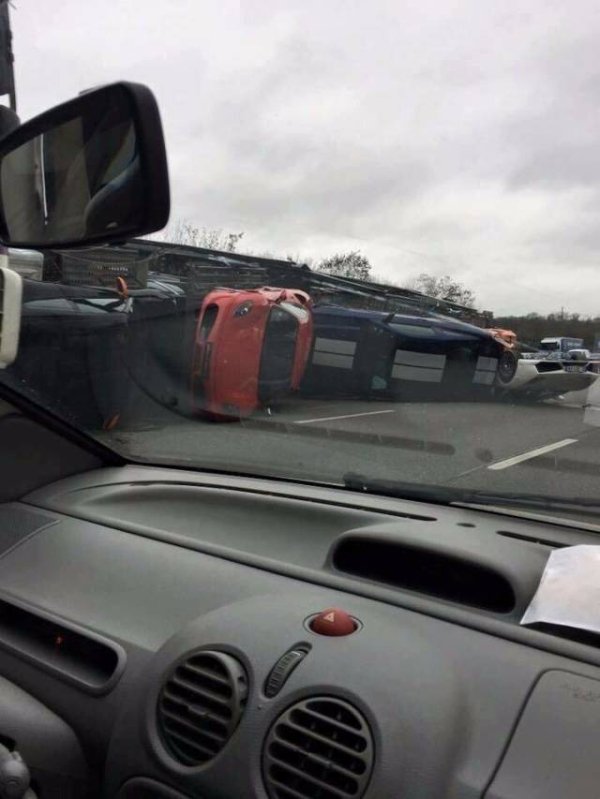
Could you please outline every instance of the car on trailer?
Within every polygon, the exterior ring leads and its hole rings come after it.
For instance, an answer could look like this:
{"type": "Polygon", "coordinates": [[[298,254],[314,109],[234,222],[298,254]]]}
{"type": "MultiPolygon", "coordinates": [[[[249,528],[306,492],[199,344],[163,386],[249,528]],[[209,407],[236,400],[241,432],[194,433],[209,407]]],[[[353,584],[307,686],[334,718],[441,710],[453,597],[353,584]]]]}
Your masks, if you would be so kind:
{"type": "Polygon", "coordinates": [[[299,387],[310,355],[313,335],[312,303],[309,295],[301,290],[265,287],[252,290],[228,288],[215,289],[207,294],[200,309],[195,333],[191,372],[192,412],[217,420],[229,420],[247,417],[260,408],[267,408],[299,387]]]}
{"type": "Polygon", "coordinates": [[[407,398],[427,395],[433,398],[453,398],[457,396],[488,396],[492,388],[510,381],[516,369],[517,358],[503,340],[486,330],[464,322],[432,313],[390,313],[322,304],[314,308],[315,341],[310,363],[303,385],[304,393],[317,394],[323,391],[367,397],[407,398]]]}

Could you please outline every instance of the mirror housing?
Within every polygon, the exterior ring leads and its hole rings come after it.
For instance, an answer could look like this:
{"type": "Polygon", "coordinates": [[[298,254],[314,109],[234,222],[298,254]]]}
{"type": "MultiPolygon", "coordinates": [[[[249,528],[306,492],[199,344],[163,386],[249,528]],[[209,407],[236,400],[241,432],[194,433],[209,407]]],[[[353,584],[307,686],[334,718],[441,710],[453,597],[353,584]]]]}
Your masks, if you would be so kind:
{"type": "Polygon", "coordinates": [[[166,226],[169,215],[169,183],[164,139],[158,106],[151,91],[143,85],[121,82],[88,91],[68,102],[58,106],[16,128],[0,140],[0,239],[5,246],[39,249],[63,249],[116,242],[153,232],[166,226]]]}
{"type": "Polygon", "coordinates": [[[11,269],[0,267],[0,370],[8,367],[16,358],[18,349],[21,314],[22,286],[22,277],[11,269]]]}

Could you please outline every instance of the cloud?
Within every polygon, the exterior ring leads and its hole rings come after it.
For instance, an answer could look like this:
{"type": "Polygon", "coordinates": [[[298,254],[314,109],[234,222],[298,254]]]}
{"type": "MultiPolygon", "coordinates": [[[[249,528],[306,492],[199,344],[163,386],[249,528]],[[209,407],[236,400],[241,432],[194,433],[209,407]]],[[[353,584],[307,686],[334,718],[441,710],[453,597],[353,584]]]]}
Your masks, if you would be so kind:
{"type": "Polygon", "coordinates": [[[546,0],[491,5],[470,0],[377,1],[369,4],[336,0],[283,4],[270,0],[216,0],[198,3],[193,0],[113,0],[100,12],[77,0],[56,0],[46,13],[23,1],[12,11],[20,108],[26,117],[95,84],[124,78],[146,82],[157,94],[165,125],[173,191],[173,218],[188,218],[198,225],[245,231],[245,244],[257,250],[319,258],[344,249],[361,249],[371,260],[377,273],[400,281],[422,271],[453,275],[475,290],[480,305],[502,312],[568,310],[597,314],[600,192],[600,63],[597,56],[600,20],[594,0],[579,0],[573,5],[546,0]]]}

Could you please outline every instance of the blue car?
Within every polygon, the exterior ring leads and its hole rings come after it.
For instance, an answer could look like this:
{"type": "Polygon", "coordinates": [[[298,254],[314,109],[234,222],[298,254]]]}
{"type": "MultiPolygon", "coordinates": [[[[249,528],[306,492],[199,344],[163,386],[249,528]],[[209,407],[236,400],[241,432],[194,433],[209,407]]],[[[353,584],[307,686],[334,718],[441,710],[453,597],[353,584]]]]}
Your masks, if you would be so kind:
{"type": "Polygon", "coordinates": [[[403,398],[426,395],[443,398],[489,393],[492,387],[510,382],[516,370],[517,359],[502,342],[487,331],[463,322],[435,314],[419,315],[354,309],[332,305],[321,305],[314,308],[315,336],[311,360],[303,385],[304,394],[330,394],[333,386],[339,394],[368,397],[381,396],[403,398]]]}

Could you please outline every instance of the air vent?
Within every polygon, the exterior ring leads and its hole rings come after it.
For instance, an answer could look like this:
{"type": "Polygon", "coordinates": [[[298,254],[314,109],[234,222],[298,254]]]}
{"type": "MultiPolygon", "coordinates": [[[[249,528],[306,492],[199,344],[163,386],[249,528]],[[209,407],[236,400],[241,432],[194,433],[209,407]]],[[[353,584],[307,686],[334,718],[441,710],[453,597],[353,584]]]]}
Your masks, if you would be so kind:
{"type": "Polygon", "coordinates": [[[335,547],[331,557],[331,562],[335,569],[359,577],[497,613],[509,613],[514,609],[516,601],[514,591],[509,581],[499,572],[480,562],[457,557],[431,549],[409,546],[402,542],[378,539],[368,536],[353,535],[341,538],[335,547]]]}
{"type": "Polygon", "coordinates": [[[374,749],[372,734],[363,716],[349,703],[333,697],[318,697],[299,702],[286,710],[273,725],[266,740],[263,756],[263,769],[266,788],[271,799],[360,799],[367,787],[373,767],[374,749]]]}
{"type": "Polygon", "coordinates": [[[177,666],[166,681],[160,694],[157,711],[159,729],[167,749],[179,762],[187,766],[199,766],[210,762],[223,748],[230,739],[240,720],[247,699],[248,687],[247,675],[241,664],[234,658],[224,653],[212,651],[200,651],[177,666]]]}

